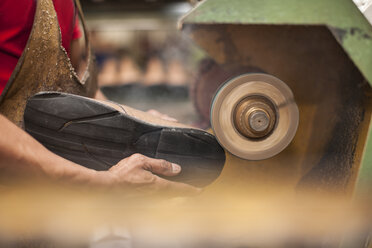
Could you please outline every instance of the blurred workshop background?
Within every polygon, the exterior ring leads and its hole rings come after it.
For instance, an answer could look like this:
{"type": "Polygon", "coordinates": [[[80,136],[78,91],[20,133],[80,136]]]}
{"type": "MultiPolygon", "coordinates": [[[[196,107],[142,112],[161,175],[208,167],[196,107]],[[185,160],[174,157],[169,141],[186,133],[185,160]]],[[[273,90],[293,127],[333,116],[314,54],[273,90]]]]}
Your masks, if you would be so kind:
{"type": "MultiPolygon", "coordinates": [[[[204,82],[198,78],[198,72],[202,71],[203,67],[211,66],[206,54],[193,43],[187,33],[178,31],[178,20],[190,10],[194,4],[198,4],[199,0],[81,0],[98,66],[99,76],[99,84],[105,98],[145,111],[153,109],[177,119],[181,122],[203,128],[209,128],[209,100],[204,100],[202,96],[195,95],[193,89],[204,82]]],[[[372,14],[371,0],[353,0],[363,12],[372,14]]],[[[206,95],[214,93],[209,89],[203,89],[206,95]]]]}
{"type": "Polygon", "coordinates": [[[99,71],[99,84],[104,95],[109,99],[145,111],[153,109],[166,114],[188,124],[198,124],[198,117],[189,98],[189,89],[195,77],[194,73],[199,60],[206,55],[195,46],[187,35],[177,30],[178,19],[189,11],[196,2],[181,0],[97,0],[82,0],[81,2],[90,34],[93,49],[95,53],[99,71]]]}

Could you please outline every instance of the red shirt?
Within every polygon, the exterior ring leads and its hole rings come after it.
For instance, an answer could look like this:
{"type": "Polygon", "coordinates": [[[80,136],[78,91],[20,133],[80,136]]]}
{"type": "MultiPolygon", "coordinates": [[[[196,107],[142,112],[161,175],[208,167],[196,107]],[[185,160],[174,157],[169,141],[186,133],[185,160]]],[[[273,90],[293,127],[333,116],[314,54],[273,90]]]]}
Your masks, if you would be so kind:
{"type": "MultiPolygon", "coordinates": [[[[1,94],[25,47],[33,25],[36,6],[36,0],[0,0],[0,94],[1,94]]],[[[53,0],[54,5],[57,15],[61,30],[62,38],[62,44],[69,54],[71,41],[75,39],[80,38],[81,34],[77,17],[77,10],[72,0],[53,0]]]]}

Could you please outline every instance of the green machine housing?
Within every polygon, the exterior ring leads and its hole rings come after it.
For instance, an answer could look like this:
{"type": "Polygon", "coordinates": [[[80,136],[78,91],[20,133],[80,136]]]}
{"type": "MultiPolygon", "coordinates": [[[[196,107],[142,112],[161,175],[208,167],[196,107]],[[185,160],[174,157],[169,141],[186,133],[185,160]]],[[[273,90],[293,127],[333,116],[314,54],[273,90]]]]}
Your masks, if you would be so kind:
{"type": "Polygon", "coordinates": [[[218,64],[229,70],[236,68],[256,68],[251,71],[258,70],[275,76],[284,81],[292,90],[301,115],[298,130],[291,144],[282,152],[273,158],[262,161],[249,161],[240,159],[228,154],[225,170],[216,184],[221,186],[228,185],[237,189],[255,187],[257,183],[296,190],[311,189],[349,194],[366,192],[372,185],[372,134],[371,111],[372,59],[372,28],[367,20],[351,0],[227,0],[207,0],[202,2],[183,18],[180,23],[182,31],[187,32],[198,45],[218,64]]]}

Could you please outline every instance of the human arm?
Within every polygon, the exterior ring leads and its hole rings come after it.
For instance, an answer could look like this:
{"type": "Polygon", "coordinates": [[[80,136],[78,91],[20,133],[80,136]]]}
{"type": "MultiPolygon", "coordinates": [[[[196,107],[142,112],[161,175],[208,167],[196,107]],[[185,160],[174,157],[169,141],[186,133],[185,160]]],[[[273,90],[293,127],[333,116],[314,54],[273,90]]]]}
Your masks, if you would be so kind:
{"type": "Polygon", "coordinates": [[[67,160],[49,151],[29,135],[9,121],[4,116],[0,115],[0,182],[19,180],[26,178],[36,179],[43,179],[76,184],[102,186],[111,188],[114,187],[133,189],[141,188],[141,190],[150,191],[161,191],[163,190],[176,192],[181,194],[185,193],[187,194],[198,193],[198,189],[188,185],[169,181],[161,178],[153,173],[168,176],[172,176],[178,174],[181,169],[179,166],[166,161],[148,158],[142,155],[136,154],[124,159],[107,171],[97,171],[90,169],[84,167],[67,160]]]}
{"type": "Polygon", "coordinates": [[[58,180],[67,180],[78,183],[101,183],[97,181],[97,172],[93,170],[80,166],[63,158],[56,155],[49,151],[24,131],[16,126],[4,117],[5,116],[0,115],[0,164],[1,176],[3,180],[6,179],[12,180],[16,179],[31,178],[58,180]]]}

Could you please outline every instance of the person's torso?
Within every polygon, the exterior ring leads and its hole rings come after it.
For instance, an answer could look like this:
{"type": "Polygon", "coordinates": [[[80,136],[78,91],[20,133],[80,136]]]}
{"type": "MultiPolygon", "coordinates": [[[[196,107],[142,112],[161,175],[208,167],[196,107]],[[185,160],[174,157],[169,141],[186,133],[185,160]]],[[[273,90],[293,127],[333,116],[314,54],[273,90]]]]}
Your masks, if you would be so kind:
{"type": "MultiPolygon", "coordinates": [[[[49,0],[33,0],[36,4],[31,30],[23,50],[0,96],[0,113],[20,127],[23,127],[23,115],[28,99],[39,92],[63,92],[91,97],[95,95],[97,85],[96,82],[96,73],[94,67],[94,59],[91,53],[89,39],[85,28],[85,24],[82,11],[78,0],[70,3],[72,7],[76,6],[79,14],[84,31],[85,45],[85,54],[84,61],[81,61],[82,67],[80,76],[78,76],[74,68],[62,43],[60,20],[61,11],[59,15],[56,10],[58,6],[57,1],[49,0]]],[[[73,11],[70,19],[73,23],[76,19],[73,11]]],[[[66,3],[61,0],[58,3],[66,3]]]]}
{"type": "MultiPolygon", "coordinates": [[[[25,47],[33,26],[36,7],[36,0],[1,0],[0,3],[0,94],[1,94],[25,47]]],[[[75,27],[76,17],[77,17],[74,2],[71,0],[53,0],[54,5],[57,15],[62,37],[62,44],[67,51],[70,52],[70,45],[73,38],[77,31],[75,27]]]]}

